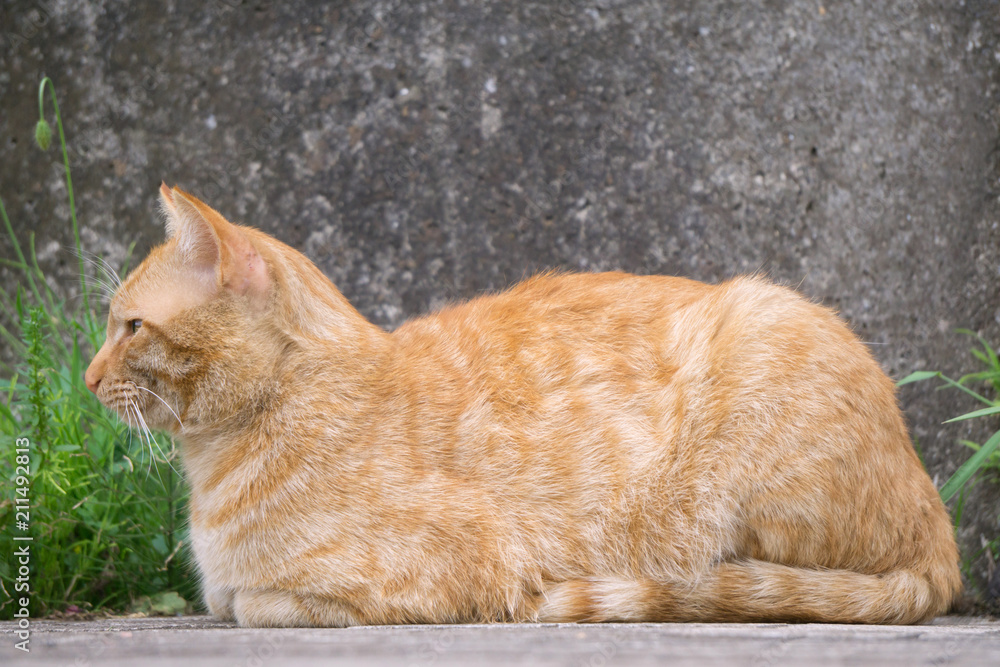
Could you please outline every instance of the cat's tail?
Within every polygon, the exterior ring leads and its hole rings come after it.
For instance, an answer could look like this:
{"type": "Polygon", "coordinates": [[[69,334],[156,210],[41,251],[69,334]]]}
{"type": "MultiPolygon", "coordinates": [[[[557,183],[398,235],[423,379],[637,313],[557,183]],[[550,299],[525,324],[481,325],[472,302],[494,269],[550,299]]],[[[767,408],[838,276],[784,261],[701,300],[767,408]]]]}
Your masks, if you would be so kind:
{"type": "Polygon", "coordinates": [[[720,563],[694,581],[632,581],[609,578],[591,578],[554,583],[546,590],[538,612],[538,620],[544,622],[676,622],[691,621],[714,622],[742,622],[759,621],[906,624],[922,622],[947,611],[960,587],[957,568],[953,565],[925,574],[905,570],[873,575],[844,570],[800,568],[754,560],[720,563]]]}

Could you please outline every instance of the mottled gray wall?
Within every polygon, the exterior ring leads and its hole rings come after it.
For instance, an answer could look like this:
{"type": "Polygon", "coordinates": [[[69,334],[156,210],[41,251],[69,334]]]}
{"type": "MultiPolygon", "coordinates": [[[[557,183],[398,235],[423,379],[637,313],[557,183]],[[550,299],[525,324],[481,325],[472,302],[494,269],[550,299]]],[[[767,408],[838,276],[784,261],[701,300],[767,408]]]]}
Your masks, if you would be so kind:
{"type": "MultiPolygon", "coordinates": [[[[997,133],[1000,6],[995,2],[843,2],[646,1],[264,3],[233,0],[187,3],[5,1],[0,9],[0,192],[20,234],[35,229],[44,266],[61,269],[63,289],[72,292],[74,259],[58,249],[70,243],[66,198],[55,150],[42,155],[31,142],[41,76],[54,77],[65,116],[86,248],[120,262],[133,241],[140,256],[163,236],[154,205],[160,178],[189,189],[235,220],[258,226],[308,253],[363,313],[386,328],[445,302],[504,287],[545,267],[677,274],[710,281],[760,270],[841,311],[895,378],[924,367],[959,373],[970,368],[969,341],[952,330],[968,326],[1000,344],[997,133]]],[[[900,394],[914,433],[939,483],[968,454],[957,438],[982,438],[989,424],[941,427],[941,420],[973,406],[961,397],[919,385],[900,394]]],[[[997,490],[983,484],[968,502],[973,518],[961,532],[966,546],[997,534],[997,490]]]]}

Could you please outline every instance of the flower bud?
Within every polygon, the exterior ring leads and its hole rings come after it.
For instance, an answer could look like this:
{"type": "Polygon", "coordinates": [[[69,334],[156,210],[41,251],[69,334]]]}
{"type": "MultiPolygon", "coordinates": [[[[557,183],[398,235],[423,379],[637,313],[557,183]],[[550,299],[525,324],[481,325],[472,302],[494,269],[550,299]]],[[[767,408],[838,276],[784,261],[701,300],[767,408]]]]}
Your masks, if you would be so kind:
{"type": "Polygon", "coordinates": [[[51,144],[52,134],[51,128],[45,119],[40,119],[36,125],[35,134],[35,141],[42,150],[47,150],[51,144]]]}

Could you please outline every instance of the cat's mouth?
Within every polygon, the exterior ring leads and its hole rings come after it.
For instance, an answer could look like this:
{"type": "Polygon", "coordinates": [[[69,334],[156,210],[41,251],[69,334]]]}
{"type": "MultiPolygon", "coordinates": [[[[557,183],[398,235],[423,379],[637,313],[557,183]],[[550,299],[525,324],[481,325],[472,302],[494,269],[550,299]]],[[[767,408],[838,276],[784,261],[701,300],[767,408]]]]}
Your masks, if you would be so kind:
{"type": "Polygon", "coordinates": [[[99,398],[106,407],[115,412],[122,421],[126,422],[131,429],[147,433],[153,428],[167,429],[173,424],[182,425],[175,409],[158,394],[150,389],[130,380],[123,380],[107,386],[100,386],[99,398]],[[165,416],[162,410],[154,410],[161,405],[169,413],[165,416]]]}
{"type": "Polygon", "coordinates": [[[126,421],[131,420],[135,421],[144,416],[147,400],[143,396],[135,383],[130,381],[122,381],[109,385],[102,385],[99,398],[106,407],[114,412],[122,419],[126,421]]]}

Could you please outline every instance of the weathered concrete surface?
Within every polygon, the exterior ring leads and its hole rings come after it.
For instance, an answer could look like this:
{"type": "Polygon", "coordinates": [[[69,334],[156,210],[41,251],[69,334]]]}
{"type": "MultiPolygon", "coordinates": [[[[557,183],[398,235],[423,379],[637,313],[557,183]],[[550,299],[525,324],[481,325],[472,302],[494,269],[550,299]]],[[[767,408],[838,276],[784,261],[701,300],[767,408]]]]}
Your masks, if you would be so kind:
{"type": "Polygon", "coordinates": [[[619,664],[682,667],[688,665],[775,667],[779,665],[910,665],[1000,665],[1000,622],[950,617],[937,620],[934,625],[885,627],[865,626],[758,624],[675,624],[402,626],[319,629],[245,630],[200,616],[171,619],[117,619],[89,622],[37,622],[27,657],[12,647],[10,623],[0,623],[5,643],[0,648],[0,661],[7,665],[159,665],[264,667],[268,665],[402,665],[430,667],[436,665],[572,665],[594,667],[619,664]]]}
{"type": "MultiPolygon", "coordinates": [[[[163,235],[153,209],[161,177],[196,192],[232,218],[253,224],[306,251],[366,315],[385,327],[448,301],[500,288],[543,268],[670,273],[711,281],[759,269],[842,311],[891,375],[900,377],[918,368],[971,371],[970,341],[952,331],[967,326],[1000,343],[1000,217],[997,140],[1000,3],[995,0],[854,2],[599,0],[496,2],[372,0],[332,3],[215,0],[196,9],[182,4],[16,0],[0,5],[0,192],[21,236],[35,229],[43,266],[57,270],[63,290],[74,293],[73,258],[58,249],[70,243],[66,200],[55,150],[41,155],[31,142],[41,76],[54,77],[65,116],[86,248],[121,263],[131,242],[140,256],[163,235]]],[[[968,454],[958,438],[984,439],[987,421],[941,426],[943,420],[973,407],[965,397],[918,384],[900,395],[927,464],[940,484],[968,454]]],[[[981,484],[967,498],[961,538],[970,555],[999,530],[997,485],[981,484]]],[[[11,285],[10,271],[0,268],[0,284],[11,285]]],[[[0,234],[0,254],[10,255],[9,243],[0,234]]]]}

